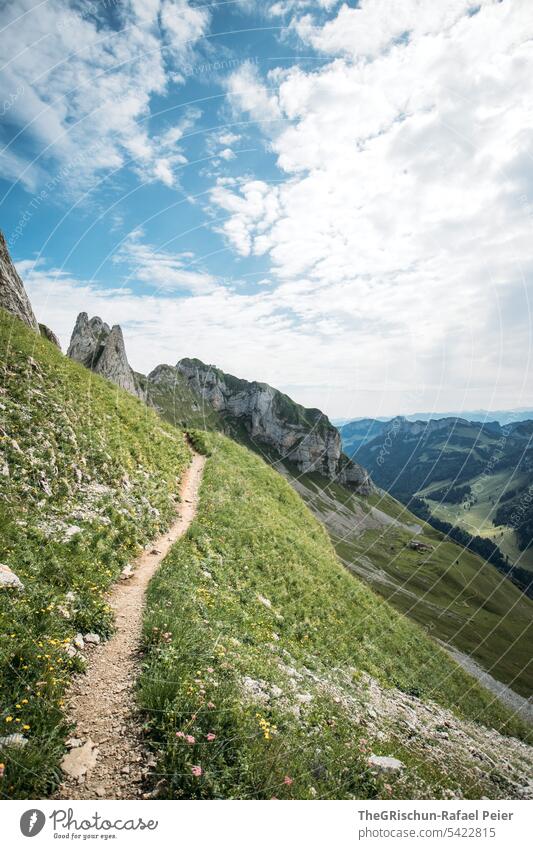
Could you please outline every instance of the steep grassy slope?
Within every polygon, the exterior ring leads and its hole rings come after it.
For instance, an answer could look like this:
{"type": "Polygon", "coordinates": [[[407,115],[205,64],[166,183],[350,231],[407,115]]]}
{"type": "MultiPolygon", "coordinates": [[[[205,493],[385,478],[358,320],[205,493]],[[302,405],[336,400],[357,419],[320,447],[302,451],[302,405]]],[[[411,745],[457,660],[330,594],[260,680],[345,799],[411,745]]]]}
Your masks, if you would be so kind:
{"type": "MultiPolygon", "coordinates": [[[[352,571],[363,578],[397,608],[431,631],[432,635],[469,655],[495,678],[527,698],[533,691],[533,668],[529,646],[533,630],[533,602],[483,558],[455,543],[414,515],[402,504],[383,492],[363,498],[319,474],[302,474],[292,464],[282,461],[274,449],[252,440],[243,425],[226,422],[232,437],[260,455],[288,478],[292,485],[327,529],[342,562],[352,571]],[[434,549],[421,554],[408,545],[422,531],[421,540],[434,549]]],[[[438,431],[433,440],[442,441],[442,432],[438,431]]],[[[486,440],[494,441],[490,433],[486,440]]]]}
{"type": "Polygon", "coordinates": [[[145,627],[146,657],[139,695],[160,760],[158,771],[166,778],[161,794],[173,798],[365,797],[396,796],[496,795],[509,792],[510,774],[502,778],[498,758],[511,764],[530,753],[527,748],[471,724],[457,725],[458,720],[444,709],[514,734],[527,734],[526,728],[469,677],[419,628],[346,571],[337,559],[327,534],[286,481],[253,453],[223,437],[211,435],[213,449],[205,470],[199,513],[187,537],[174,547],[151,584],[145,627]],[[397,754],[409,768],[389,786],[367,767],[370,747],[381,754],[397,754]],[[497,763],[498,782],[482,770],[469,751],[483,751],[487,745],[497,763]],[[447,754],[438,745],[454,736],[468,743],[460,756],[455,742],[447,754]],[[410,713],[406,719],[398,718],[404,709],[410,713]]]}
{"type": "Polygon", "coordinates": [[[474,659],[493,676],[527,698],[533,691],[533,666],[531,662],[531,641],[533,634],[533,602],[492,566],[470,551],[462,548],[420,519],[389,495],[379,492],[363,499],[317,475],[293,475],[293,485],[315,514],[327,527],[338,554],[347,568],[363,578],[398,609],[428,629],[433,636],[451,644],[474,659]],[[409,546],[414,541],[429,546],[427,551],[416,551],[409,546]]]}
{"type": "Polygon", "coordinates": [[[0,792],[7,797],[38,797],[48,794],[57,778],[65,733],[62,698],[71,673],[82,666],[82,658],[66,653],[76,632],[106,634],[113,628],[104,592],[132,556],[169,523],[174,512],[180,479],[191,455],[182,434],[134,398],[61,355],[58,349],[0,310],[0,561],[10,567],[25,585],[25,592],[0,588],[0,736],[21,732],[28,742],[23,748],[1,750],[0,759],[6,766],[0,792]]]}

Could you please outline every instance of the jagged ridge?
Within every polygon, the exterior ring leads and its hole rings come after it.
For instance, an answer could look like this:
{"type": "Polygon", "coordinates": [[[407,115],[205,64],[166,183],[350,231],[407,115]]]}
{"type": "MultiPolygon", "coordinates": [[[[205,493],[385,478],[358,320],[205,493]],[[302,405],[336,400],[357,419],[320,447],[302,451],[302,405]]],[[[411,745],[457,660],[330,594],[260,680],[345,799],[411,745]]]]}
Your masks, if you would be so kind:
{"type": "MultiPolygon", "coordinates": [[[[197,396],[210,404],[215,411],[232,417],[243,424],[251,440],[271,446],[282,458],[290,461],[302,472],[318,471],[330,479],[349,486],[362,494],[369,494],[373,488],[367,471],[343,454],[339,432],[320,410],[299,405],[288,396],[265,383],[251,382],[226,373],[212,365],[207,365],[197,359],[186,358],[177,363],[176,369],[185,379],[197,396]]],[[[149,378],[153,380],[156,375],[153,371],[149,378]]]]}
{"type": "Polygon", "coordinates": [[[128,362],[122,331],[119,325],[115,325],[111,328],[100,318],[96,316],[89,320],[87,312],[81,312],[78,316],[71,338],[67,354],[72,359],[82,364],[96,373],[100,374],[127,391],[145,401],[145,394],[128,362]]]}

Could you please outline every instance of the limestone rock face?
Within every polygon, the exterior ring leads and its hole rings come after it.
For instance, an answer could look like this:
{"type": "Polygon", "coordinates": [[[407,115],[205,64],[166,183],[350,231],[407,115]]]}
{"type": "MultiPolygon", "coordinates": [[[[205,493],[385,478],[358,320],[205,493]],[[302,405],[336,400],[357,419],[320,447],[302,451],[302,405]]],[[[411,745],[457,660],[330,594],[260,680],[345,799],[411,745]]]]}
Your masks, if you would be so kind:
{"type": "Polygon", "coordinates": [[[69,357],[109,380],[134,395],[144,400],[144,394],[128,362],[121,328],[117,324],[111,328],[98,317],[94,317],[89,320],[87,313],[82,312],[78,316],[72,335],[67,353],[69,357]]]}
{"type": "Polygon", "coordinates": [[[348,487],[355,489],[362,495],[370,495],[374,490],[374,486],[367,470],[363,467],[342,453],[340,461],[338,476],[338,481],[348,487]]]}
{"type": "Polygon", "coordinates": [[[177,371],[186,378],[191,389],[217,411],[229,414],[245,426],[251,440],[273,447],[282,458],[291,462],[302,472],[318,471],[330,479],[335,479],[363,493],[372,491],[371,481],[364,469],[351,461],[342,454],[340,434],[320,410],[304,408],[285,395],[267,384],[246,381],[226,374],[215,367],[206,365],[195,359],[183,359],[176,366],[177,371]]]}
{"type": "Polygon", "coordinates": [[[45,324],[39,323],[39,328],[41,336],[45,337],[47,339],[55,345],[61,350],[61,346],[58,338],[54,332],[47,326],[45,324]]]}
{"type": "Polygon", "coordinates": [[[110,332],[110,327],[98,317],[88,318],[87,312],[83,312],[78,315],[67,352],[68,356],[90,369],[94,369],[110,332]]]}
{"type": "Polygon", "coordinates": [[[2,232],[0,230],[0,306],[17,317],[38,333],[39,327],[21,279],[16,270],[10,256],[6,241],[2,232]]]}

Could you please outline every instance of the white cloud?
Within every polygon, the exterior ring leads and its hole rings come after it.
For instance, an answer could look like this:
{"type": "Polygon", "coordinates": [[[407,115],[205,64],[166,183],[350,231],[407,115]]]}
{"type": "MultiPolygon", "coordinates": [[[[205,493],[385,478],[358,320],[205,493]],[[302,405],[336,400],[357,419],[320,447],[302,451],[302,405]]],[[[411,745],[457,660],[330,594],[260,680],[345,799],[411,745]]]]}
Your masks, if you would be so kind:
{"type": "MultiPolygon", "coordinates": [[[[494,390],[498,390],[497,398],[507,407],[525,406],[532,401],[527,383],[517,390],[515,374],[524,374],[520,335],[527,331],[528,315],[512,308],[516,346],[507,345],[499,332],[498,309],[506,307],[504,287],[500,287],[500,295],[490,303],[494,314],[492,348],[476,345],[475,329],[465,337],[459,327],[452,331],[442,353],[429,336],[421,347],[415,314],[412,327],[394,319],[394,304],[390,304],[386,333],[381,317],[373,329],[365,319],[365,302],[356,307],[353,294],[347,286],[325,287],[321,296],[333,308],[320,310],[310,282],[286,283],[274,290],[263,288],[258,295],[245,295],[221,287],[207,294],[177,298],[171,295],[133,294],[129,289],[107,290],[94,281],[78,281],[66,272],[28,263],[17,263],[38,318],[58,333],[65,350],[78,313],[81,309],[123,326],[129,360],[135,369],[147,374],[159,362],[174,363],[184,356],[197,356],[245,378],[265,381],[288,392],[301,403],[321,407],[331,415],[395,414],[399,409],[472,409],[483,405],[495,409],[494,390]],[[486,366],[492,369],[492,380],[487,380],[486,366]],[[456,352],[458,357],[442,357],[456,352]]],[[[461,302],[456,310],[471,308],[472,304],[461,302]]]]}
{"type": "MultiPolygon", "coordinates": [[[[52,160],[52,169],[87,151],[86,164],[76,175],[81,184],[97,172],[117,168],[134,158],[133,166],[143,178],[161,180],[168,185],[174,184],[175,158],[163,150],[158,139],[150,134],[148,120],[152,96],[166,93],[169,78],[172,74],[170,63],[186,56],[209,24],[209,12],[189,7],[185,0],[132,0],[116,5],[115,12],[122,17],[120,27],[113,30],[105,18],[96,19],[93,14],[95,3],[87,10],[64,0],[50,0],[46,4],[31,0],[14,0],[4,10],[3,23],[7,30],[5,34],[4,66],[0,74],[1,99],[22,88],[23,94],[14,101],[5,120],[16,127],[26,148],[34,151],[24,162],[15,163],[11,154],[11,166],[18,165],[17,177],[27,185],[35,183],[41,170],[52,160]],[[163,51],[159,17],[167,49],[163,51]]],[[[9,175],[14,177],[14,167],[9,167],[9,175]]]]}
{"type": "Polygon", "coordinates": [[[193,6],[186,0],[161,0],[160,16],[161,24],[167,35],[171,49],[180,59],[186,59],[190,53],[192,45],[205,34],[210,20],[210,15],[207,5],[200,7],[193,6]]]}
{"type": "Polygon", "coordinates": [[[278,121],[281,117],[276,94],[271,92],[268,88],[260,79],[256,64],[252,62],[244,62],[239,69],[229,76],[227,80],[228,101],[236,112],[246,111],[254,115],[255,120],[268,123],[278,121]]]}
{"type": "Polygon", "coordinates": [[[313,8],[316,12],[317,8],[326,10],[330,10],[339,4],[340,0],[280,0],[268,6],[268,14],[272,17],[276,17],[285,16],[297,12],[303,12],[313,8]]]}
{"type": "Polygon", "coordinates": [[[240,140],[241,136],[237,134],[230,131],[226,131],[218,135],[217,139],[219,144],[227,146],[234,144],[240,140]]]}
{"type": "Polygon", "coordinates": [[[142,241],[143,233],[141,229],[132,233],[123,243],[114,256],[114,261],[127,264],[130,268],[127,281],[138,281],[148,286],[154,293],[163,292],[185,291],[197,294],[203,294],[213,291],[216,287],[216,282],[213,276],[202,270],[197,270],[194,255],[189,252],[174,253],[164,250],[158,250],[142,241]]]}
{"type": "MultiPolygon", "coordinates": [[[[469,3],[402,2],[401,19],[387,18],[391,3],[374,0],[356,10],[343,6],[332,22],[313,32],[322,47],[346,54],[356,44],[354,57],[335,58],[318,71],[306,72],[298,68],[270,73],[266,81],[251,73],[234,75],[227,88],[234,108],[261,122],[266,114],[277,114],[280,121],[262,126],[286,180],[271,186],[263,180],[243,179],[237,185],[217,183],[212,192],[213,203],[230,215],[222,228],[230,245],[242,256],[268,256],[278,284],[276,295],[280,308],[292,309],[308,326],[330,334],[337,361],[349,355],[353,378],[346,377],[346,393],[355,382],[386,388],[397,409],[419,408],[421,399],[399,406],[395,391],[406,396],[415,379],[436,397],[482,393],[488,406],[493,391],[500,395],[520,394],[525,373],[531,385],[529,360],[531,344],[530,300],[533,295],[533,266],[531,258],[531,216],[524,209],[533,196],[533,140],[527,131],[533,103],[531,92],[533,19],[528,5],[485,2],[476,14],[466,14],[469,3]],[[365,48],[353,40],[347,17],[366,14],[365,48]],[[410,36],[389,49],[400,30],[409,29],[410,36]],[[361,51],[372,55],[372,62],[358,60],[361,51]]],[[[320,370],[314,357],[311,368],[320,370]]]]}
{"type": "Polygon", "coordinates": [[[482,0],[478,2],[471,0],[448,0],[438,3],[427,0],[403,0],[399,3],[395,0],[362,0],[357,7],[342,5],[336,17],[323,24],[316,22],[311,15],[296,16],[291,25],[303,41],[320,51],[331,54],[374,57],[399,39],[417,39],[425,35],[440,33],[450,28],[464,15],[475,10],[481,5],[495,5],[500,0],[482,0]]]}
{"type": "Polygon", "coordinates": [[[236,155],[230,148],[226,148],[224,149],[218,153],[218,156],[226,161],[229,161],[236,158],[236,155]]]}

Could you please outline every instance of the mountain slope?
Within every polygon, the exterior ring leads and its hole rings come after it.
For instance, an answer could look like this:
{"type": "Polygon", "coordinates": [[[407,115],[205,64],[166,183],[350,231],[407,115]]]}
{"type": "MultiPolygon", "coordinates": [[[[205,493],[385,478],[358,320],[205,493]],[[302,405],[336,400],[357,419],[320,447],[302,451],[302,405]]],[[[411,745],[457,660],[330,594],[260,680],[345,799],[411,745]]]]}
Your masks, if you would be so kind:
{"type": "Polygon", "coordinates": [[[212,365],[207,365],[196,359],[182,359],[176,366],[177,372],[185,378],[189,386],[196,396],[209,404],[222,418],[231,434],[243,437],[246,442],[273,450],[278,457],[289,460],[303,472],[315,470],[364,494],[371,492],[373,487],[366,470],[342,453],[339,433],[320,410],[305,408],[295,402],[288,396],[267,384],[247,381],[226,373],[212,365]]]}
{"type": "Polygon", "coordinates": [[[0,309],[0,562],[8,566],[24,585],[23,592],[0,585],[0,738],[14,732],[23,734],[22,748],[2,749],[0,760],[7,765],[1,789],[10,797],[43,797],[59,779],[58,765],[67,731],[63,719],[63,694],[72,673],[84,663],[71,641],[78,632],[108,635],[113,625],[104,592],[132,557],[169,524],[173,516],[181,478],[191,456],[182,433],[166,423],[141,402],[62,355],[56,346],[37,335],[8,313],[0,309]]]}
{"type": "MultiPolygon", "coordinates": [[[[348,570],[361,577],[396,608],[426,628],[432,636],[470,656],[496,679],[527,699],[533,691],[533,672],[530,661],[533,632],[533,602],[493,567],[468,549],[464,549],[412,513],[386,493],[376,493],[364,499],[339,487],[318,475],[295,475],[294,470],[286,468],[285,473],[298,493],[327,528],[338,555],[348,570]]],[[[533,715],[525,703],[523,714],[533,715]]]]}
{"type": "Polygon", "coordinates": [[[531,749],[476,724],[481,723],[520,734],[524,727],[485,690],[477,685],[423,630],[400,614],[340,565],[326,532],[287,483],[256,455],[224,437],[212,435],[197,516],[188,536],[175,546],[151,584],[145,628],[146,661],[139,694],[159,762],[157,772],[166,778],[157,791],[166,798],[373,798],[383,796],[444,798],[449,795],[502,797],[528,794],[527,777],[531,764],[531,749]],[[370,753],[398,757],[406,767],[386,777],[369,767],[370,753]]]}
{"type": "MultiPolygon", "coordinates": [[[[492,566],[472,552],[457,545],[384,493],[348,489],[339,482],[339,475],[328,479],[329,463],[317,464],[324,471],[302,471],[302,455],[299,464],[291,462],[291,450],[278,451],[287,431],[305,421],[309,429],[316,425],[316,411],[306,411],[284,396],[281,402],[265,384],[253,384],[225,374],[196,360],[179,362],[177,368],[162,366],[149,376],[149,385],[162,387],[157,403],[165,416],[171,408],[170,399],[178,398],[177,407],[186,422],[192,398],[196,398],[196,415],[217,416],[210,423],[211,428],[225,431],[238,441],[256,452],[283,474],[327,529],[342,561],[349,570],[362,577],[397,608],[431,631],[434,636],[469,656],[497,680],[512,688],[507,696],[528,716],[530,711],[513,692],[528,697],[533,690],[533,671],[529,662],[529,642],[533,627],[533,604],[492,566]],[[420,541],[433,550],[421,553],[411,547],[414,537],[421,533],[420,541]],[[282,418],[271,411],[276,401],[289,411],[282,418]],[[266,439],[263,434],[267,427],[275,436],[266,439]],[[184,392],[190,396],[185,405],[180,399],[184,392]]],[[[418,424],[412,428],[417,434],[425,432],[427,426],[418,424]]],[[[433,422],[428,426],[438,432],[443,425],[433,422]]]]}

